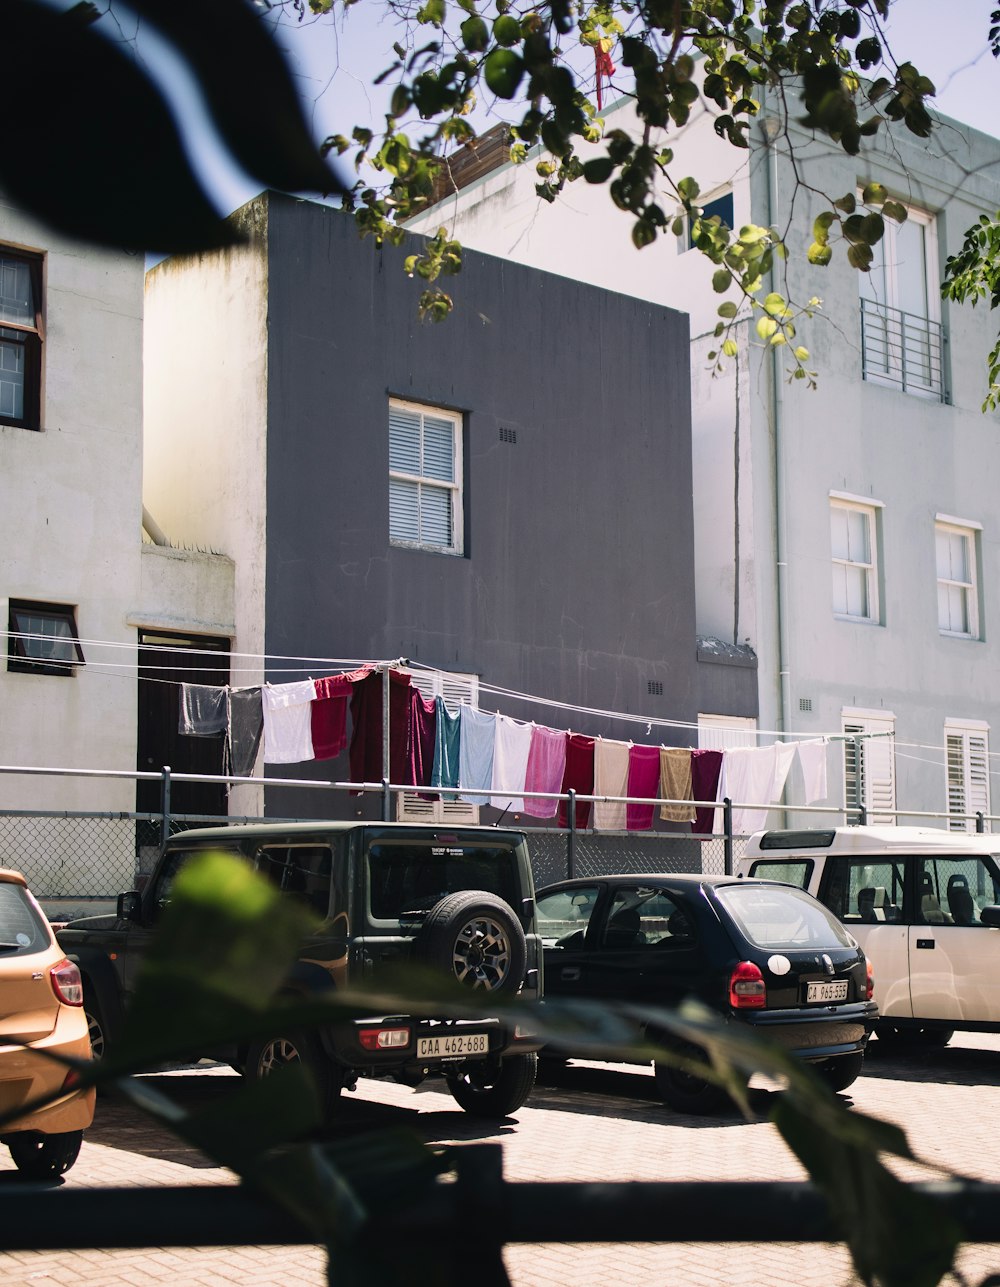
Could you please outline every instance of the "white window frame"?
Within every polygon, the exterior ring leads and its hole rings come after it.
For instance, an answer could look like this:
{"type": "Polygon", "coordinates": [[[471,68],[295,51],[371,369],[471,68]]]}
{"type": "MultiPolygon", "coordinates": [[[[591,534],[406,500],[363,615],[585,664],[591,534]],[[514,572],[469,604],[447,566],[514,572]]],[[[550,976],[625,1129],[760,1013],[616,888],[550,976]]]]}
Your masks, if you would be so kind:
{"type": "Polygon", "coordinates": [[[389,516],[390,544],[396,547],[416,549],[458,556],[464,554],[463,457],[463,417],[461,413],[434,406],[397,399],[389,399],[390,410],[397,410],[420,417],[420,430],[423,434],[423,417],[429,416],[450,422],[453,428],[453,480],[449,482],[420,473],[413,474],[389,468],[390,485],[389,516]],[[411,541],[392,535],[392,511],[391,484],[393,480],[450,493],[452,544],[444,545],[420,539],[411,541]]]}
{"type": "Polygon", "coordinates": [[[949,719],[944,723],[946,809],[949,817],[948,827],[950,831],[973,832],[977,829],[975,817],[964,817],[960,815],[977,813],[990,814],[990,780],[989,725],[986,721],[949,719]]]}
{"type": "Polygon", "coordinates": [[[879,533],[879,511],[885,507],[882,502],[858,497],[845,493],[831,492],[829,496],[831,531],[831,562],[833,576],[839,568],[847,569],[845,579],[852,572],[861,574],[865,582],[868,610],[867,614],[857,614],[837,609],[836,598],[832,596],[831,605],[835,619],[855,623],[877,625],[881,624],[881,611],[879,589],[879,562],[880,556],[879,533]],[[839,557],[833,553],[833,518],[836,511],[860,513],[865,517],[868,535],[868,559],[864,560],[839,557]]]}
{"type": "Polygon", "coordinates": [[[935,567],[937,576],[939,633],[947,637],[976,640],[980,639],[979,612],[979,541],[976,534],[982,530],[982,523],[938,513],[935,519],[935,567]],[[960,536],[966,541],[968,580],[958,580],[952,577],[941,577],[938,563],[938,538],[943,535],[960,536]],[[941,587],[964,592],[968,630],[955,630],[943,620],[941,608],[941,587]]]}
{"type": "MultiPolygon", "coordinates": [[[[928,334],[939,327],[941,319],[940,300],[935,287],[941,276],[938,257],[937,216],[927,209],[902,202],[907,211],[906,223],[919,224],[924,228],[924,311],[920,314],[906,314],[929,323],[928,334]]],[[[903,225],[887,217],[884,221],[884,234],[880,244],[885,267],[885,298],[872,300],[862,289],[861,297],[878,306],[901,312],[900,267],[898,240],[903,225]]],[[[866,381],[904,390],[914,395],[939,399],[943,396],[944,369],[939,370],[938,379],[925,383],[908,373],[904,382],[902,357],[897,354],[895,363],[889,362],[889,345],[886,341],[887,369],[879,372],[866,362],[864,377],[866,381]]],[[[871,279],[869,274],[859,274],[859,287],[863,288],[871,279]]],[[[862,204],[863,189],[856,191],[860,208],[862,204]]],[[[940,360],[943,364],[943,342],[940,347],[940,360]]]]}
{"type": "MultiPolygon", "coordinates": [[[[895,717],[892,712],[876,711],[860,708],[843,708],[841,714],[844,739],[844,808],[862,804],[866,811],[868,823],[872,825],[896,825],[895,717]],[[855,790],[849,790],[853,780],[855,790]]],[[[847,821],[857,821],[857,815],[852,815],[847,821]]]]}
{"type": "MultiPolygon", "coordinates": [[[[411,821],[453,824],[478,824],[480,820],[480,807],[456,796],[450,799],[441,797],[429,798],[418,791],[397,793],[396,817],[398,821],[411,821]]],[[[415,670],[410,672],[412,685],[428,700],[441,696],[451,714],[464,702],[478,709],[479,675],[433,670],[415,670]]]]}

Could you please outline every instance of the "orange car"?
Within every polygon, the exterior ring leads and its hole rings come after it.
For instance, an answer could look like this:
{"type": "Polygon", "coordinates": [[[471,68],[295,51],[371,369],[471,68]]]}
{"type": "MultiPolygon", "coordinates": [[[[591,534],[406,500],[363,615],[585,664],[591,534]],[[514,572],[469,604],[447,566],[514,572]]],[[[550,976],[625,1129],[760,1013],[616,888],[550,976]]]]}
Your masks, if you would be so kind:
{"type": "Polygon", "coordinates": [[[29,1179],[47,1179],[59,1176],[75,1163],[83,1140],[83,1131],[93,1120],[95,1091],[74,1089],[78,1073],[49,1054],[87,1060],[91,1055],[80,973],[57,946],[52,929],[19,872],[0,868],[0,1113],[4,1116],[25,1106],[24,1114],[0,1127],[0,1141],[7,1146],[18,1169],[29,1179]],[[57,1098],[33,1111],[31,1104],[56,1092],[57,1098]]]}

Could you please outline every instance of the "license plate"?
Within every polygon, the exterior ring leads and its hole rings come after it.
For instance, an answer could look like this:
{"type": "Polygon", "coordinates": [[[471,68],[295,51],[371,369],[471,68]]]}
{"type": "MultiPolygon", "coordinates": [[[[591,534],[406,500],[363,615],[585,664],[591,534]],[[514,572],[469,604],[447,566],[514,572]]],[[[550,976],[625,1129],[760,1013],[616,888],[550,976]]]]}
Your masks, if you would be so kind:
{"type": "Polygon", "coordinates": [[[445,1035],[417,1038],[417,1055],[418,1059],[451,1058],[488,1053],[488,1035],[484,1033],[453,1033],[445,1035]]]}
{"type": "Polygon", "coordinates": [[[811,982],[807,984],[807,1002],[833,1002],[846,1000],[848,993],[848,980],[838,980],[829,982],[811,982]]]}

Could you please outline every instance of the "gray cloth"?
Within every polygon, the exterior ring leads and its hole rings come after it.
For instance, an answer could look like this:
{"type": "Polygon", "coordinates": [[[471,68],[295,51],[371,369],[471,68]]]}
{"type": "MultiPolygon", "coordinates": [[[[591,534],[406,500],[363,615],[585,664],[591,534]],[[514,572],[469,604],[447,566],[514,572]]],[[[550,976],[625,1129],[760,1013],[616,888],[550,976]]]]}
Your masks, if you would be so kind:
{"type": "Polygon", "coordinates": [[[228,688],[216,687],[181,683],[178,733],[191,736],[211,736],[226,733],[228,725],[228,688]]]}
{"type": "Polygon", "coordinates": [[[240,777],[247,777],[252,775],[263,731],[263,712],[260,686],[241,689],[232,689],[229,693],[229,724],[226,748],[227,773],[240,777]]]}

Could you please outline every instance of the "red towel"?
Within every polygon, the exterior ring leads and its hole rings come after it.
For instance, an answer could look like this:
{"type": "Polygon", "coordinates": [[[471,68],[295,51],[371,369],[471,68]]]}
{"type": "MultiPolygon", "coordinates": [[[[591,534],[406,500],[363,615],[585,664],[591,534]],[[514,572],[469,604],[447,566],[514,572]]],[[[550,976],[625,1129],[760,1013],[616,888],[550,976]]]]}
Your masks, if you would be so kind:
{"type": "Polygon", "coordinates": [[[354,683],[364,679],[372,673],[370,667],[363,667],[354,671],[314,680],[315,698],[310,707],[311,730],[315,759],[328,759],[337,757],[347,745],[347,705],[352,693],[354,683]]]}
{"type": "MultiPolygon", "coordinates": [[[[571,733],[567,736],[566,755],[566,766],[561,787],[564,794],[571,789],[583,795],[593,795],[594,781],[594,754],[595,738],[571,733]]],[[[575,805],[575,827],[587,828],[592,802],[586,801],[575,805]]],[[[560,802],[559,813],[559,827],[568,827],[567,807],[566,802],[560,802]]]]}
{"type": "MultiPolygon", "coordinates": [[[[692,799],[699,801],[715,801],[724,754],[721,750],[704,749],[692,751],[692,799]]],[[[692,832],[698,834],[712,834],[715,808],[706,806],[696,808],[696,817],[692,824],[692,832]]]]}
{"type": "MultiPolygon", "coordinates": [[[[658,746],[633,745],[630,749],[627,785],[627,795],[645,798],[657,798],[659,794],[659,782],[660,762],[658,746]]],[[[626,807],[626,829],[631,830],[651,830],[655,805],[629,803],[626,807]]]]}
{"type": "MultiPolygon", "coordinates": [[[[354,684],[350,704],[353,727],[350,746],[351,781],[356,782],[380,782],[383,775],[382,750],[383,721],[382,717],[383,695],[383,673],[376,672],[354,684]]],[[[390,781],[400,784],[406,781],[408,741],[410,674],[391,669],[390,678],[389,722],[390,750],[390,781]]]]}
{"type": "Polygon", "coordinates": [[[423,786],[430,785],[434,759],[436,727],[436,705],[434,699],[425,699],[417,689],[411,688],[410,703],[407,760],[407,777],[403,780],[412,785],[423,786]]]}

